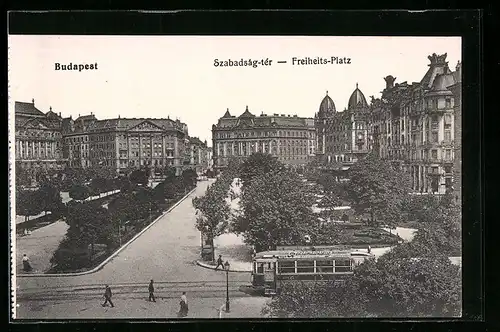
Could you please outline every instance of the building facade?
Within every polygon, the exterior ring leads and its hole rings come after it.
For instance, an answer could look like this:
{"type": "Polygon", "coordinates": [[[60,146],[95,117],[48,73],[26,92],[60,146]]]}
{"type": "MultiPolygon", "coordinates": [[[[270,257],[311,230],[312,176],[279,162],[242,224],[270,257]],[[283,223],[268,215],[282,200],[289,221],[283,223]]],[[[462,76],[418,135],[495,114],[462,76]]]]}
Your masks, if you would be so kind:
{"type": "Polygon", "coordinates": [[[386,86],[382,93],[382,98],[372,100],[372,128],[375,141],[375,151],[381,158],[390,160],[411,174],[413,189],[418,192],[443,194],[452,190],[455,134],[455,120],[454,116],[455,100],[453,93],[447,88],[454,84],[456,75],[450,70],[446,61],[446,54],[440,55],[434,54],[428,57],[430,61],[429,68],[420,82],[394,84],[396,78],[389,76],[385,78],[386,86]]]}
{"type": "Polygon", "coordinates": [[[98,120],[92,113],[89,115],[79,116],[75,121],[71,117],[63,119],[62,131],[64,139],[63,153],[65,158],[67,161],[67,167],[72,168],[86,168],[92,166],[90,156],[90,138],[88,131],[89,126],[98,120]]]}
{"type": "Polygon", "coordinates": [[[462,92],[462,77],[461,63],[459,62],[454,73],[454,83],[447,88],[452,91],[454,99],[454,154],[453,177],[453,189],[455,198],[459,205],[461,205],[462,197],[462,104],[461,100],[462,92]]]}
{"type": "Polygon", "coordinates": [[[114,169],[117,173],[126,174],[128,170],[147,166],[153,168],[163,169],[167,166],[175,167],[179,175],[182,171],[185,157],[187,130],[187,126],[178,120],[164,119],[129,118],[129,119],[119,117],[114,119],[97,120],[93,114],[89,116],[80,117],[74,121],[70,119],[65,121],[65,140],[67,144],[68,164],[74,167],[81,167],[100,166],[114,169]]]}
{"type": "Polygon", "coordinates": [[[189,162],[188,167],[194,169],[198,174],[202,174],[206,172],[211,166],[211,161],[210,163],[211,154],[207,152],[211,150],[211,148],[207,146],[207,141],[202,142],[198,137],[189,137],[189,147],[187,150],[189,153],[189,162]]]}
{"type": "Polygon", "coordinates": [[[53,112],[51,107],[48,113],[44,113],[35,107],[34,98],[31,103],[15,101],[15,151],[16,167],[30,173],[28,177],[32,180],[37,181],[39,174],[46,172],[48,170],[59,170],[64,168],[66,162],[63,156],[63,144],[61,128],[62,123],[62,119],[60,115],[53,112]]]}
{"type": "Polygon", "coordinates": [[[347,109],[341,112],[337,112],[334,101],[328,95],[328,91],[320,104],[319,110],[315,115],[315,124],[317,140],[317,160],[319,164],[328,169],[339,170],[346,170],[355,162],[367,154],[373,147],[373,141],[371,123],[371,109],[366,100],[366,99],[356,83],[356,87],[349,99],[347,109]]]}
{"type": "Polygon", "coordinates": [[[218,169],[226,167],[232,158],[245,158],[256,152],[269,153],[285,164],[292,165],[305,164],[314,159],[316,148],[316,134],[314,126],[314,119],[280,114],[267,115],[262,113],[260,116],[256,116],[249,111],[247,106],[245,111],[238,117],[230,115],[229,110],[219,119],[217,124],[212,126],[214,168],[218,169]]]}

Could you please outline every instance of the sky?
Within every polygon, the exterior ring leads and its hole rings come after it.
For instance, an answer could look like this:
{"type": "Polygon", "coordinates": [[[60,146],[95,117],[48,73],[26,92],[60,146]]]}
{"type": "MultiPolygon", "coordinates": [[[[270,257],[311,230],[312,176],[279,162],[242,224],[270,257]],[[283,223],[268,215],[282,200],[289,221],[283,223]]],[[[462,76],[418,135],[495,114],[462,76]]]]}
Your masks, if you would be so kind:
{"type": "Polygon", "coordinates": [[[253,114],[286,114],[313,117],[326,93],[333,99],[338,112],[347,107],[348,100],[357,84],[369,102],[372,95],[378,98],[385,85],[384,76],[393,75],[397,82],[419,82],[427,71],[429,62],[427,55],[446,53],[452,71],[461,57],[461,39],[457,37],[370,37],[290,36],[45,36],[13,35],[8,38],[9,115],[14,113],[14,101],[35,102],[35,107],[44,112],[53,111],[67,118],[93,113],[99,119],[120,117],[135,118],[164,118],[179,119],[188,125],[190,135],[211,142],[211,128],[228,109],[232,115],[240,116],[247,106],[253,114]],[[214,59],[222,60],[271,59],[271,65],[254,67],[214,67],[214,59]],[[300,58],[350,58],[350,64],[292,65],[292,57],[300,58]],[[97,70],[69,71],[55,70],[55,64],[97,64],[97,70]],[[277,60],[288,61],[278,65],[277,60]]]}

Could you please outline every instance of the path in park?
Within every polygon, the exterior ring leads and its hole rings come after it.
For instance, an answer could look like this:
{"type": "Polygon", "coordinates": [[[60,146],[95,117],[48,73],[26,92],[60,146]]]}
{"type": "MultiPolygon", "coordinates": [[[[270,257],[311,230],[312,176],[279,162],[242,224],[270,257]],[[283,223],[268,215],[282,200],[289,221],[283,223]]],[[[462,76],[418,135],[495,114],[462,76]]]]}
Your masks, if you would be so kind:
{"type": "Polygon", "coordinates": [[[24,273],[22,270],[23,267],[22,260],[23,253],[27,255],[31,263],[33,269],[32,273],[43,273],[51,267],[50,260],[53,254],[66,234],[68,226],[64,221],[59,220],[51,224],[32,231],[30,235],[16,235],[16,269],[17,273],[24,273]]]}

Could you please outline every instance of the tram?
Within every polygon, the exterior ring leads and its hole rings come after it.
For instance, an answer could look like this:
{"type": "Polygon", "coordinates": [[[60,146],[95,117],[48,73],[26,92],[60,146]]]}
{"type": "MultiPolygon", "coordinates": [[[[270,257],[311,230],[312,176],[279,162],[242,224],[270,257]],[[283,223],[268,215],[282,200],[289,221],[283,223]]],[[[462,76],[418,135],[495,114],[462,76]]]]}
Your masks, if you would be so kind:
{"type": "Polygon", "coordinates": [[[342,285],[345,279],[353,274],[353,269],[367,258],[374,257],[373,254],[359,251],[341,250],[277,250],[256,253],[253,259],[252,286],[258,289],[262,288],[265,295],[274,295],[279,293],[282,281],[289,280],[320,281],[333,280],[337,285],[342,285]]]}

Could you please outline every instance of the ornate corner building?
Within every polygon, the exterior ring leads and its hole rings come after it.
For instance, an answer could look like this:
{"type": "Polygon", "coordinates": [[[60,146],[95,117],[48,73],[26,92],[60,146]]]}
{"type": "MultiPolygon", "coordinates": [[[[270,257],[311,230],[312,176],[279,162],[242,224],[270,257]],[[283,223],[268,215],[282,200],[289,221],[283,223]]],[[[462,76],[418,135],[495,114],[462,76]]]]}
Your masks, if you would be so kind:
{"type": "Polygon", "coordinates": [[[351,165],[370,152],[373,147],[373,138],[371,132],[371,109],[366,100],[366,99],[356,83],[356,87],[350,96],[347,109],[341,112],[337,112],[334,101],[330,97],[327,92],[319,106],[319,110],[315,115],[315,124],[317,140],[317,161],[325,169],[332,171],[338,171],[338,176],[346,172],[351,165]]]}
{"type": "Polygon", "coordinates": [[[247,106],[244,112],[238,117],[230,115],[229,108],[224,115],[219,119],[217,124],[212,126],[213,148],[214,168],[219,169],[226,167],[232,158],[245,158],[256,152],[268,153],[287,165],[303,165],[314,159],[315,155],[316,141],[314,123],[314,119],[282,114],[267,115],[263,113],[258,117],[250,112],[247,106]]]}
{"type": "Polygon", "coordinates": [[[31,103],[15,101],[15,150],[16,168],[26,171],[32,181],[37,181],[39,174],[52,170],[60,170],[65,167],[66,161],[63,157],[63,139],[61,131],[62,123],[62,119],[60,115],[53,112],[51,107],[48,113],[44,113],[35,107],[34,98],[31,103]]]}
{"type": "Polygon", "coordinates": [[[457,65],[455,73],[449,69],[446,54],[440,55],[433,54],[428,57],[430,61],[429,68],[420,82],[394,84],[396,78],[389,76],[385,77],[386,85],[381,98],[372,100],[372,128],[374,140],[374,151],[381,158],[390,160],[411,174],[413,188],[416,192],[445,194],[460,186],[460,175],[455,164],[461,157],[457,152],[461,145],[461,120],[456,118],[457,100],[460,105],[461,88],[456,85],[461,73],[461,63],[457,65]]]}
{"type": "Polygon", "coordinates": [[[318,111],[313,118],[316,132],[316,161],[322,169],[336,174],[339,178],[348,177],[348,169],[355,162],[371,152],[410,173],[413,187],[416,192],[442,194],[453,191],[457,199],[461,199],[461,63],[457,64],[455,71],[451,71],[446,60],[447,53],[441,55],[433,54],[428,57],[430,62],[429,67],[420,82],[406,83],[395,83],[396,78],[390,75],[385,77],[385,88],[380,99],[372,96],[369,104],[357,84],[349,99],[347,108],[339,113],[332,98],[327,93],[321,102],[318,111]]]}

